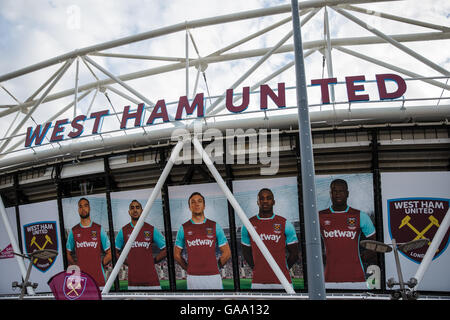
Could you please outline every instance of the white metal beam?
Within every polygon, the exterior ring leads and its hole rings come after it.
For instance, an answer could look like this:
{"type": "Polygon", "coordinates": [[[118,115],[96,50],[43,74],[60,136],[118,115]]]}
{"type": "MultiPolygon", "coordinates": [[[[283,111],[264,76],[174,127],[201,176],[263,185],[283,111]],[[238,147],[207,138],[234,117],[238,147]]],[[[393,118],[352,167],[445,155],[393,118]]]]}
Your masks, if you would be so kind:
{"type": "Polygon", "coordinates": [[[363,8],[351,5],[339,5],[339,7],[353,11],[361,13],[391,20],[418,26],[426,28],[438,30],[444,32],[449,32],[450,28],[445,26],[438,25],[413,19],[398,16],[381,12],[363,8]]]}
{"type": "MultiPolygon", "coordinates": [[[[250,93],[254,92],[255,90],[259,89],[262,84],[265,84],[274,78],[287,70],[295,65],[295,61],[291,61],[285,65],[263,79],[259,81],[252,86],[250,88],[250,93]]],[[[312,49],[305,52],[304,57],[305,58],[306,58],[310,55],[316,51],[316,50],[312,49]]],[[[235,95],[232,102],[236,102],[242,99],[242,95],[235,95]]]]}
{"type": "Polygon", "coordinates": [[[137,97],[139,98],[148,105],[150,106],[154,106],[155,104],[148,99],[130,86],[123,81],[118,77],[114,75],[110,72],[101,66],[93,60],[90,58],[86,56],[85,56],[81,58],[88,62],[106,75],[126,89],[137,97]]]}
{"type": "MultiPolygon", "coordinates": [[[[279,48],[283,44],[290,38],[292,37],[292,31],[290,31],[268,52],[260,59],[248,70],[236,81],[231,85],[230,89],[235,89],[239,85],[247,78],[279,48]]],[[[216,114],[225,108],[225,106],[222,106],[216,109],[217,106],[224,100],[225,96],[225,91],[224,94],[217,98],[215,102],[206,110],[206,115],[212,115],[216,114]]]]}
{"type": "MultiPolygon", "coordinates": [[[[28,111],[26,115],[17,126],[13,131],[10,136],[14,136],[23,126],[26,122],[32,115],[56,84],[61,78],[73,62],[73,58],[64,64],[64,66],[47,89],[42,95],[32,108],[28,111]]],[[[7,139],[3,144],[0,149],[0,153],[4,150],[9,143],[11,139],[7,139]]]]}
{"type": "Polygon", "coordinates": [[[0,88],[1,88],[15,101],[19,104],[21,104],[21,102],[8,90],[0,83],[0,88]]]}
{"type": "Polygon", "coordinates": [[[92,98],[89,106],[86,112],[86,115],[89,116],[90,112],[91,109],[96,98],[99,91],[99,88],[96,88],[96,90],[92,98]]]}
{"type": "MultiPolygon", "coordinates": [[[[230,89],[235,89],[239,85],[246,79],[260,66],[283,44],[290,38],[292,37],[292,31],[290,31],[268,52],[260,59],[248,70],[237,80],[230,86],[230,89]]],[[[217,98],[215,102],[206,110],[206,115],[213,115],[218,113],[226,107],[223,106],[216,108],[225,98],[225,91],[224,94],[217,98]]]]}
{"type": "Polygon", "coordinates": [[[90,53],[89,56],[99,56],[104,57],[121,58],[130,59],[151,60],[160,61],[175,62],[184,62],[185,58],[174,57],[152,56],[143,55],[129,54],[122,54],[113,53],[93,52],[95,53],[90,53]]]}
{"type": "Polygon", "coordinates": [[[185,78],[186,92],[186,96],[189,97],[189,38],[188,29],[186,29],[185,38],[185,78]]]}
{"type": "MultiPolygon", "coordinates": [[[[290,16],[280,21],[260,30],[241,39],[227,46],[208,55],[208,57],[211,56],[217,56],[222,54],[240,45],[249,41],[278,27],[291,21],[291,17],[290,16]]],[[[300,15],[303,15],[310,11],[309,9],[300,12],[300,15]]]]}
{"type": "MultiPolygon", "coordinates": [[[[185,30],[187,28],[191,29],[255,18],[285,13],[288,13],[292,10],[290,5],[279,6],[246,11],[236,13],[184,22],[150,31],[86,47],[79,49],[73,51],[9,73],[0,76],[0,83],[17,77],[58,63],[79,56],[84,56],[91,53],[105,50],[136,42],[158,37],[185,30]]],[[[399,0],[310,0],[308,1],[302,1],[299,5],[299,9],[320,8],[326,5],[331,6],[342,4],[356,4],[395,1],[399,0]]]]}
{"type": "MultiPolygon", "coordinates": [[[[51,117],[46,121],[44,123],[53,121],[73,106],[74,106],[75,101],[72,101],[66,106],[60,110],[51,117]]],[[[23,137],[7,150],[6,153],[11,152],[24,143],[25,139],[25,137],[23,137]]],[[[89,95],[92,90],[91,91],[87,91],[78,97],[77,98],[77,102],[81,101],[83,99],[88,95],[89,95]]],[[[3,156],[5,155],[0,155],[0,159],[3,156]]]]}
{"type": "Polygon", "coordinates": [[[137,105],[142,102],[132,97],[117,89],[112,86],[108,85],[108,86],[103,87],[112,92],[113,92],[119,96],[126,99],[135,104],[137,105]]]}
{"type": "MultiPolygon", "coordinates": [[[[262,48],[217,56],[203,57],[201,61],[195,58],[190,64],[194,65],[200,62],[209,64],[261,56],[267,53],[272,48],[262,48]]],[[[127,81],[141,78],[177,70],[184,69],[185,63],[176,63],[118,76],[122,81],[127,81]]],[[[430,33],[417,33],[397,35],[390,36],[395,40],[401,42],[443,40],[450,39],[450,32],[432,32],[430,33]]],[[[385,41],[375,36],[367,37],[352,37],[348,38],[332,39],[331,43],[333,48],[336,46],[344,46],[367,45],[385,43],[385,41]]],[[[79,92],[115,83],[113,79],[106,79],[79,86],[79,92]]],[[[0,112],[0,117],[10,114],[22,108],[32,106],[36,101],[32,101],[26,102],[19,106],[8,106],[4,105],[3,107],[11,107],[6,110],[0,112]]],[[[43,102],[53,101],[61,98],[69,96],[74,94],[74,89],[68,89],[48,96],[43,102]]],[[[307,41],[303,43],[304,50],[324,47],[324,40],[315,40],[313,41],[307,41]]],[[[275,53],[284,53],[293,51],[293,45],[289,44],[279,48],[275,53]]]]}
{"type": "Polygon", "coordinates": [[[336,46],[335,49],[345,53],[361,59],[378,65],[389,69],[409,76],[413,78],[423,78],[422,81],[444,89],[446,90],[450,90],[450,86],[438,81],[432,79],[428,79],[418,74],[408,70],[399,67],[377,59],[368,56],[349,49],[344,47],[336,46]]]}
{"type": "Polygon", "coordinates": [[[49,79],[45,82],[29,97],[25,100],[25,102],[29,102],[33,100],[52,80],[58,75],[65,66],[63,63],[58,70],[55,71],[49,79]]]}
{"type": "Polygon", "coordinates": [[[415,58],[428,66],[433,69],[444,75],[449,76],[450,72],[428,59],[407,47],[393,38],[383,33],[374,27],[369,25],[346,11],[333,6],[333,9],[350,20],[354,22],[365,29],[373,33],[382,39],[411,56],[415,58]]]}
{"type": "MultiPolygon", "coordinates": [[[[196,78],[193,91],[192,94],[192,99],[195,97],[197,90],[200,73],[203,72],[204,74],[204,68],[202,71],[202,67],[201,62],[198,64],[196,78]]],[[[188,33],[190,38],[198,57],[198,60],[201,61],[201,58],[199,50],[191,32],[188,29],[187,31],[188,33]]],[[[188,93],[187,96],[189,97],[188,93]]]]}
{"type": "Polygon", "coordinates": [[[77,57],[76,60],[76,64],[75,81],[75,86],[74,91],[75,89],[74,98],[74,103],[73,118],[77,117],[76,116],[77,110],[77,101],[78,91],[79,73],[79,57],[77,57]]]}
{"type": "MultiPolygon", "coordinates": [[[[293,30],[289,31],[283,38],[262,57],[248,70],[235,82],[231,85],[230,89],[235,89],[239,85],[246,79],[258,68],[274,53],[289,39],[292,38],[293,30]]],[[[226,107],[223,105],[217,108],[216,108],[223,100],[225,96],[225,93],[220,97],[206,110],[206,114],[210,115],[214,115],[218,113],[226,107]]],[[[306,18],[302,20],[302,26],[305,24],[317,13],[318,9],[316,9],[308,14],[306,18]]]]}
{"type": "MultiPolygon", "coordinates": [[[[328,78],[334,78],[332,59],[332,50],[331,41],[330,30],[328,12],[327,7],[325,7],[324,14],[324,36],[326,45],[325,47],[324,54],[326,62],[327,68],[328,78]]],[[[335,103],[335,93],[334,86],[330,84],[330,93],[331,103],[335,103]]]]}

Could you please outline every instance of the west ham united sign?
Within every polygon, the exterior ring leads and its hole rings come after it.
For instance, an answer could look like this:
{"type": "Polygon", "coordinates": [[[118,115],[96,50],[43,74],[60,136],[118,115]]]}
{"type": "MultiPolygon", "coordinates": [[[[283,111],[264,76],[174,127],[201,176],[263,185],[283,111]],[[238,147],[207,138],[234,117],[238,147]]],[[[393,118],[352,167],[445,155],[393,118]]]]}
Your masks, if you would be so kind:
{"type": "MultiPolygon", "coordinates": [[[[42,221],[28,224],[23,226],[25,242],[25,249],[28,254],[38,250],[49,249],[58,250],[57,232],[57,228],[56,221],[42,221]]],[[[52,266],[56,258],[55,256],[54,258],[42,259],[36,258],[32,261],[34,266],[40,271],[45,272],[52,266]]]]}
{"type": "MultiPolygon", "coordinates": [[[[401,253],[411,260],[417,263],[421,262],[445,215],[449,208],[449,200],[436,198],[403,198],[399,199],[392,199],[388,200],[388,219],[390,236],[395,239],[397,243],[402,243],[425,238],[430,239],[428,245],[418,249],[413,250],[407,253],[401,253]]],[[[443,253],[447,249],[449,241],[450,229],[444,237],[433,259],[435,259],[443,253]]]]}

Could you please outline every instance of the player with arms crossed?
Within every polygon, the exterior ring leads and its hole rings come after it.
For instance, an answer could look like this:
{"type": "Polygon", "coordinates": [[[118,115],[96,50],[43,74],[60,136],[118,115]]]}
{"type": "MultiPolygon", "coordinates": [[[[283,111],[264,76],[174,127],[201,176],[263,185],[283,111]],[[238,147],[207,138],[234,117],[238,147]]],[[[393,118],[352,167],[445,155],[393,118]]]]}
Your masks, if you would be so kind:
{"type": "Polygon", "coordinates": [[[330,283],[355,282],[362,283],[366,281],[362,263],[360,256],[359,243],[362,232],[367,239],[375,240],[375,228],[370,218],[366,213],[348,206],[347,201],[349,194],[347,182],[341,179],[336,179],[331,182],[330,187],[330,194],[332,205],[328,208],[319,212],[320,227],[326,254],[325,277],[325,282],[330,283]]]}
{"type": "MultiPolygon", "coordinates": [[[[251,223],[282,271],[287,280],[292,283],[289,270],[297,261],[299,257],[298,239],[293,225],[284,218],[278,215],[274,214],[273,208],[275,204],[274,195],[270,189],[264,188],[259,191],[257,201],[259,209],[259,214],[249,219],[251,223]],[[286,258],[286,248],[288,253],[286,258]]],[[[250,237],[247,229],[243,225],[241,233],[242,252],[245,260],[253,270],[252,289],[284,289],[270,266],[255,243],[250,237]]]]}
{"type": "MultiPolygon", "coordinates": [[[[155,268],[155,264],[163,260],[166,256],[166,251],[165,240],[162,234],[152,225],[145,222],[144,223],[135,240],[128,254],[126,262],[128,266],[128,289],[135,290],[139,289],[150,290],[154,290],[161,289],[159,279],[155,268]],[[154,242],[160,250],[159,254],[154,257],[152,247],[154,242]]],[[[135,226],[143,211],[141,203],[136,200],[132,200],[129,206],[129,212],[131,222],[122,227],[117,235],[115,242],[116,249],[121,251],[127,242],[135,226]]]]}
{"type": "Polygon", "coordinates": [[[206,218],[204,213],[205,207],[205,199],[200,193],[194,192],[188,199],[189,208],[192,214],[192,218],[182,225],[178,231],[174,248],[174,258],[187,273],[187,289],[223,289],[222,280],[218,269],[224,266],[231,256],[231,252],[223,230],[216,222],[206,218]],[[216,261],[216,244],[221,252],[220,258],[216,261]],[[182,256],[182,251],[185,247],[187,251],[188,262],[182,256]]]}
{"type": "Polygon", "coordinates": [[[103,267],[107,265],[111,260],[110,242],[102,226],[90,220],[90,204],[87,198],[81,198],[78,202],[78,211],[80,218],[80,223],[74,226],[71,230],[68,236],[66,247],[67,256],[69,265],[78,265],[82,271],[88,273],[96,282],[99,287],[105,286],[105,272],[103,267]],[[72,256],[75,250],[77,260],[72,256]],[[102,249],[105,253],[102,260],[102,249]]]}

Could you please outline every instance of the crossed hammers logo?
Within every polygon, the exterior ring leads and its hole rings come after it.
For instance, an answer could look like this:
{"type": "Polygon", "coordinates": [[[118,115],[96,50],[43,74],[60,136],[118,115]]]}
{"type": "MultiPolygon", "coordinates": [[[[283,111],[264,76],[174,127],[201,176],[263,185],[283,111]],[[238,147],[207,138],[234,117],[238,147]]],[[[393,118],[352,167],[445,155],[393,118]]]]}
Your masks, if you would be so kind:
{"type": "MultiPolygon", "coordinates": [[[[49,235],[48,234],[44,236],[46,240],[42,246],[39,245],[36,241],[36,236],[33,236],[33,237],[30,242],[30,247],[34,245],[35,246],[40,250],[44,250],[48,243],[53,244],[53,243],[49,235]]],[[[34,264],[37,262],[38,258],[35,258],[33,262],[34,264]]],[[[54,261],[50,258],[47,259],[51,262],[53,262],[54,261]]]]}
{"type": "Polygon", "coordinates": [[[77,278],[72,276],[67,280],[66,285],[68,289],[72,289],[66,294],[69,296],[73,293],[75,293],[76,296],[79,296],[77,289],[81,289],[81,283],[80,285],[81,280],[79,276],[78,275],[78,279],[76,279],[77,278]],[[72,279],[74,278],[77,280],[72,279]]]}
{"type": "MultiPolygon", "coordinates": [[[[428,217],[430,221],[430,222],[422,231],[418,231],[410,222],[411,218],[411,216],[405,216],[402,220],[399,229],[403,228],[406,224],[416,235],[416,237],[412,240],[416,240],[420,239],[425,238],[425,234],[433,225],[439,228],[439,221],[432,215],[428,217]]],[[[430,242],[427,244],[430,245],[430,242]]]]}

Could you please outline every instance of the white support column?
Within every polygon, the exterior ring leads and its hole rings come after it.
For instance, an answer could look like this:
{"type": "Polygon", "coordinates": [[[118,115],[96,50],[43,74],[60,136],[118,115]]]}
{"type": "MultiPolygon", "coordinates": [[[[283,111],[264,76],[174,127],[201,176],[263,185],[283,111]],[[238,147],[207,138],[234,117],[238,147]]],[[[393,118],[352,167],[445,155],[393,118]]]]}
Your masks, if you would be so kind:
{"type": "Polygon", "coordinates": [[[290,282],[286,278],[278,265],[252,225],[244,212],[224,181],[199,141],[195,136],[192,141],[192,142],[197,152],[202,156],[203,160],[221,189],[222,190],[247,229],[251,237],[276,275],[286,292],[290,294],[296,294],[290,282]]]}
{"type": "Polygon", "coordinates": [[[423,259],[420,264],[418,269],[414,277],[417,281],[417,285],[412,289],[416,291],[420,283],[423,278],[424,274],[430,265],[437,250],[441,242],[450,226],[450,208],[446,214],[439,227],[423,259]]]}
{"type": "MultiPolygon", "coordinates": [[[[184,144],[184,140],[180,140],[173,149],[171,155],[152,192],[146,204],[142,213],[121,253],[119,258],[110,275],[103,289],[102,294],[107,294],[109,291],[120,269],[128,254],[130,249],[142,227],[144,223],[146,216],[148,215],[157,196],[161,191],[161,189],[169,174],[184,144]]],[[[171,236],[170,234],[165,236],[171,236]]]]}
{"type": "MultiPolygon", "coordinates": [[[[3,223],[7,232],[12,247],[14,252],[17,253],[21,253],[20,249],[15,238],[7,216],[5,207],[4,206],[2,199],[0,195],[0,213],[2,217],[3,223]]],[[[20,273],[23,279],[26,279],[27,269],[25,265],[23,257],[16,255],[14,255],[18,264],[19,270],[20,273]]],[[[28,294],[33,295],[35,294],[33,288],[31,287],[27,287],[27,290],[28,294]]],[[[31,260],[30,263],[32,263],[31,260]]]]}

